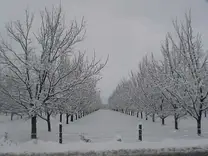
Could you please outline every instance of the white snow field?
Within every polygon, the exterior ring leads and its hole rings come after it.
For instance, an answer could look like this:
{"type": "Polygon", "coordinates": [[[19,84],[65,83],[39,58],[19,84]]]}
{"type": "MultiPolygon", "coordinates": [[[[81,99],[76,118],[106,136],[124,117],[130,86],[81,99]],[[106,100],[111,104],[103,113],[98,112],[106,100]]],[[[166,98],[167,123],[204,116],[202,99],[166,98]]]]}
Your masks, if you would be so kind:
{"type": "Polygon", "coordinates": [[[196,135],[196,124],[194,120],[190,119],[184,119],[180,121],[179,127],[178,131],[174,130],[174,125],[173,120],[171,117],[166,120],[166,125],[162,127],[160,121],[158,118],[154,124],[149,117],[148,121],[139,119],[134,116],[129,116],[121,113],[108,110],[100,110],[85,117],[67,125],[66,125],[64,119],[63,130],[63,144],[58,144],[58,125],[59,123],[58,118],[52,118],[52,132],[47,132],[47,127],[46,122],[40,119],[38,121],[38,140],[36,144],[30,140],[30,120],[16,119],[10,122],[10,116],[0,116],[0,138],[4,137],[4,132],[8,132],[8,138],[14,142],[10,145],[2,143],[3,139],[0,140],[0,153],[11,152],[19,153],[26,152],[56,152],[79,151],[102,151],[107,150],[130,149],[135,149],[150,148],[154,149],[167,148],[199,147],[204,148],[208,148],[208,119],[204,118],[202,124],[202,130],[203,136],[200,137],[196,135]],[[137,139],[137,125],[139,122],[143,122],[143,141],[139,142],[137,139]],[[90,143],[85,143],[81,141],[79,135],[83,132],[86,137],[93,141],[90,143]],[[115,141],[119,137],[121,136],[122,142],[115,141]]]}

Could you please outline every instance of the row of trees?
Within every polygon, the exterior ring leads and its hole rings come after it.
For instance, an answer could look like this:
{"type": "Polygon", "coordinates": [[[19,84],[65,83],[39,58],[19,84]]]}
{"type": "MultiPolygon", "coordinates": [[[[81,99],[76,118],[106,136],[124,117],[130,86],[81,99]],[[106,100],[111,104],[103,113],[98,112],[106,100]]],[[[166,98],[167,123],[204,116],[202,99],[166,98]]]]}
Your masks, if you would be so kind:
{"type": "Polygon", "coordinates": [[[165,120],[168,116],[174,116],[175,125],[175,129],[178,129],[178,121],[182,116],[188,115],[195,119],[197,124],[197,134],[201,136],[201,122],[203,111],[205,114],[208,107],[208,103],[207,99],[208,95],[208,77],[207,52],[204,51],[201,36],[193,32],[191,16],[190,12],[185,15],[185,20],[179,24],[177,20],[173,21],[175,33],[167,33],[164,41],[161,46],[161,51],[163,58],[162,60],[156,60],[152,54],[143,58],[143,59],[139,64],[139,68],[137,72],[131,72],[130,79],[124,80],[119,84],[109,99],[109,104],[112,109],[116,109],[121,111],[130,110],[138,112],[144,112],[147,119],[150,115],[154,123],[156,114],[161,119],[164,126],[165,120]]]}
{"type": "Polygon", "coordinates": [[[31,139],[37,139],[37,117],[46,121],[48,126],[48,131],[51,131],[50,116],[58,114],[62,119],[62,114],[66,114],[67,122],[70,115],[73,122],[73,116],[79,117],[94,110],[99,109],[101,102],[99,93],[96,87],[97,82],[100,80],[100,72],[107,63],[103,63],[94,56],[90,59],[83,53],[76,50],[79,43],[84,40],[85,32],[85,22],[83,19],[79,24],[76,20],[72,21],[70,25],[66,25],[63,12],[61,7],[57,8],[54,8],[50,11],[46,9],[40,13],[40,25],[37,31],[33,31],[34,14],[32,14],[27,10],[25,13],[25,20],[22,22],[18,20],[10,23],[6,24],[6,34],[9,36],[2,37],[0,43],[0,80],[1,102],[0,111],[27,115],[31,120],[31,139]]]}

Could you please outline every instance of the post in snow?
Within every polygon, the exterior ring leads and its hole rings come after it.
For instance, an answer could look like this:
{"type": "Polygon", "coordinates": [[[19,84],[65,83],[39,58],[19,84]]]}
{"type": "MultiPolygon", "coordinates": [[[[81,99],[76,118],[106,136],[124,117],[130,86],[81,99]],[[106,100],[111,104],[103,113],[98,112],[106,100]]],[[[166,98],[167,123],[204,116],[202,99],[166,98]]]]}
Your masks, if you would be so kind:
{"type": "Polygon", "coordinates": [[[62,144],[62,139],[63,141],[62,136],[62,123],[60,121],[59,126],[59,143],[62,144]]]}
{"type": "Polygon", "coordinates": [[[141,121],[138,125],[138,140],[141,141],[142,141],[142,125],[141,121]]]}

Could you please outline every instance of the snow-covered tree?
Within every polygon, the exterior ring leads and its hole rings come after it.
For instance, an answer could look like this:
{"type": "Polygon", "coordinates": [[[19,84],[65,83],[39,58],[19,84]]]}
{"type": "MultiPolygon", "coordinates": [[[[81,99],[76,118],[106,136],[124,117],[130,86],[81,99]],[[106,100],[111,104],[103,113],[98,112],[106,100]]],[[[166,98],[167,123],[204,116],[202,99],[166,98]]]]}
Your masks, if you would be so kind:
{"type": "Polygon", "coordinates": [[[197,121],[197,134],[201,136],[201,125],[202,113],[208,108],[207,101],[208,91],[207,87],[208,83],[207,78],[207,53],[203,51],[202,41],[200,35],[198,34],[195,35],[192,26],[191,13],[185,15],[185,21],[179,24],[176,19],[173,23],[175,31],[175,36],[169,33],[166,39],[166,44],[163,48],[164,61],[166,65],[168,71],[167,73],[169,77],[169,83],[168,87],[165,87],[173,99],[191,116],[197,121]]]}
{"type": "Polygon", "coordinates": [[[109,99],[110,106],[115,109],[119,107],[124,108],[133,104],[135,105],[135,109],[140,109],[140,111],[144,111],[147,115],[153,115],[155,114],[162,119],[162,123],[164,124],[164,120],[167,116],[172,115],[174,116],[175,124],[175,129],[178,129],[178,121],[182,116],[188,115],[194,118],[197,123],[197,134],[201,136],[201,125],[202,113],[208,109],[208,79],[207,62],[208,54],[203,49],[201,38],[199,34],[194,34],[192,26],[191,13],[185,15],[185,21],[179,24],[176,19],[173,23],[175,34],[168,33],[164,43],[162,44],[161,51],[163,55],[163,59],[157,62],[152,54],[151,57],[144,57],[142,61],[139,64],[139,68],[137,72],[132,72],[130,80],[124,82],[128,84],[128,81],[131,81],[132,87],[125,87],[129,85],[119,85],[118,86],[109,99]]]}
{"type": "Polygon", "coordinates": [[[3,80],[9,79],[14,86],[11,89],[1,82],[1,92],[12,100],[21,107],[25,109],[24,110],[31,118],[31,138],[33,139],[37,138],[37,123],[36,125],[37,116],[44,118],[41,112],[45,111],[47,113],[51,110],[63,111],[64,107],[63,103],[68,93],[77,85],[84,83],[84,81],[93,76],[98,75],[100,71],[105,65],[95,59],[95,57],[91,60],[87,59],[84,54],[80,53],[79,54],[75,51],[74,46],[83,40],[85,31],[85,22],[83,19],[79,25],[77,21],[72,21],[70,26],[66,26],[64,16],[61,7],[55,8],[50,11],[46,9],[40,13],[41,23],[37,33],[32,31],[34,15],[26,11],[25,16],[25,22],[18,21],[20,20],[6,24],[6,31],[10,40],[2,39],[0,45],[0,61],[2,66],[3,80]],[[67,65],[64,61],[69,62],[67,65]]]}

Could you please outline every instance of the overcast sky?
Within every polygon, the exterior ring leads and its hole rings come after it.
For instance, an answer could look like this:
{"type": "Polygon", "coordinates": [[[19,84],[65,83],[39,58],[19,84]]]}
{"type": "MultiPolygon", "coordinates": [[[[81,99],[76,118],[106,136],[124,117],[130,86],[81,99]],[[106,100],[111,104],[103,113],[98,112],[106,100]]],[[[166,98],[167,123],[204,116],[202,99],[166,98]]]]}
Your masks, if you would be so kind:
{"type": "MultiPolygon", "coordinates": [[[[95,50],[97,57],[105,59],[109,54],[109,61],[102,73],[103,78],[98,85],[101,90],[101,96],[106,104],[108,97],[122,78],[127,77],[131,69],[136,70],[138,63],[145,54],[153,52],[157,58],[160,58],[160,44],[168,31],[173,31],[171,20],[177,16],[179,19],[183,19],[184,13],[191,8],[194,26],[194,30],[201,33],[204,43],[205,48],[207,48],[208,36],[208,3],[204,0],[60,0],[0,0],[0,32],[4,32],[4,24],[10,20],[23,19],[24,9],[28,8],[36,14],[35,18],[38,18],[38,12],[45,7],[49,8],[53,5],[57,5],[61,2],[68,22],[75,18],[79,21],[83,15],[87,23],[87,35],[85,41],[80,45],[80,49],[85,49],[88,55],[92,55],[93,51],[95,50]]],[[[39,24],[35,23],[35,28],[39,24]]]]}

